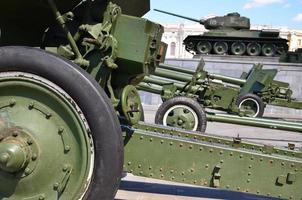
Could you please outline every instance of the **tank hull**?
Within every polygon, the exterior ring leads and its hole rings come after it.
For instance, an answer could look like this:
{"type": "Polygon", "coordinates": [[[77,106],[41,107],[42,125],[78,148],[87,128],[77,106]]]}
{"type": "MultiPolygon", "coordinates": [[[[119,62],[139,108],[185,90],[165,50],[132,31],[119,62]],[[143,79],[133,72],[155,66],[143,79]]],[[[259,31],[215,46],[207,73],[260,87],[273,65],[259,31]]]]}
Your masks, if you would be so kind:
{"type": "Polygon", "coordinates": [[[192,53],[199,54],[213,54],[236,55],[263,56],[279,56],[284,53],[288,51],[288,47],[287,40],[279,37],[279,32],[272,30],[253,31],[245,30],[247,31],[242,30],[240,31],[210,31],[205,33],[201,35],[190,35],[185,38],[184,43],[186,50],[192,53]],[[215,50],[215,43],[217,46],[217,43],[224,47],[224,51],[217,51],[217,47],[215,50]],[[208,50],[205,49],[206,46],[208,50]]]}

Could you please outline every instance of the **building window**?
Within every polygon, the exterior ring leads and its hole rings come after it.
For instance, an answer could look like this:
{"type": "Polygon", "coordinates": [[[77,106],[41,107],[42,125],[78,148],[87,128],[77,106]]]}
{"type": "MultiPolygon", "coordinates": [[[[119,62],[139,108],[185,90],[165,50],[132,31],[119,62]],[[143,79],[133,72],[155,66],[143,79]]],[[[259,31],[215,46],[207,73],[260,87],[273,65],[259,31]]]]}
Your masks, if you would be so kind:
{"type": "Polygon", "coordinates": [[[170,54],[171,56],[175,56],[176,48],[176,43],[175,42],[171,42],[170,47],[170,54]]]}
{"type": "Polygon", "coordinates": [[[302,46],[302,40],[300,39],[297,40],[297,45],[300,46],[302,46]]]}

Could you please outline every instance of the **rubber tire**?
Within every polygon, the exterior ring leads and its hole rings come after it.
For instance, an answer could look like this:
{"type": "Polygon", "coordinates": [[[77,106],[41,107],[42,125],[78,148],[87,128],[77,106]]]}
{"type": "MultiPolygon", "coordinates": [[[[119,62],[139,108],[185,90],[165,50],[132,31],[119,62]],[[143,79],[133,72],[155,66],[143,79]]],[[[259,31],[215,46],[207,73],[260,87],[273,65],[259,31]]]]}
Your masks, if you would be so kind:
{"type": "Polygon", "coordinates": [[[215,42],[213,46],[213,52],[218,55],[228,55],[229,47],[227,43],[226,42],[215,42]],[[223,46],[224,44],[225,50],[225,52],[219,52],[218,47],[217,46],[221,43],[223,46]]]}
{"type": "Polygon", "coordinates": [[[163,124],[163,118],[165,114],[168,110],[170,108],[173,106],[178,105],[185,105],[189,107],[194,111],[195,111],[198,117],[198,122],[197,131],[204,132],[205,132],[207,124],[207,120],[205,111],[202,105],[201,105],[196,101],[190,98],[186,97],[174,97],[162,103],[158,109],[155,116],[155,123],[158,124],[163,124]]]}
{"type": "Polygon", "coordinates": [[[196,46],[196,51],[197,49],[198,54],[206,54],[204,55],[209,54],[210,54],[212,50],[212,46],[210,42],[207,42],[202,41],[198,42],[196,46]],[[200,47],[201,43],[202,45],[204,42],[204,45],[208,45],[208,51],[206,52],[202,52],[202,51],[200,47]]]}
{"type": "Polygon", "coordinates": [[[260,44],[258,43],[249,43],[247,46],[247,47],[246,51],[247,55],[252,56],[259,56],[261,54],[262,48],[260,44]],[[251,47],[252,45],[256,45],[259,49],[259,51],[255,53],[256,52],[251,52],[251,47]]]}
{"type": "Polygon", "coordinates": [[[90,185],[83,199],[96,200],[102,199],[107,200],[113,200],[116,193],[121,179],[123,163],[123,145],[121,129],[117,117],[108,97],[103,90],[91,76],[79,67],[70,61],[40,49],[28,47],[10,46],[10,47],[0,47],[0,72],[16,71],[29,73],[38,75],[54,83],[60,87],[73,98],[84,114],[90,127],[94,143],[95,157],[93,175],[90,185]]]}
{"type": "Polygon", "coordinates": [[[268,44],[264,44],[262,47],[261,51],[263,56],[270,57],[272,57],[276,55],[276,49],[275,45],[268,44]],[[268,47],[266,46],[271,46],[272,50],[270,54],[267,54],[265,51],[265,47],[268,47]]]}
{"type": "Polygon", "coordinates": [[[240,103],[244,100],[250,98],[256,101],[259,105],[259,113],[255,116],[253,117],[262,117],[264,113],[265,105],[260,97],[254,94],[248,93],[250,94],[243,95],[238,97],[236,101],[236,104],[239,108],[240,103]]]}
{"type": "Polygon", "coordinates": [[[242,42],[234,42],[231,46],[231,51],[232,55],[240,56],[246,53],[246,45],[242,42]],[[243,51],[238,53],[239,52],[236,52],[235,46],[236,44],[243,45],[243,49],[244,47],[243,51]]]}

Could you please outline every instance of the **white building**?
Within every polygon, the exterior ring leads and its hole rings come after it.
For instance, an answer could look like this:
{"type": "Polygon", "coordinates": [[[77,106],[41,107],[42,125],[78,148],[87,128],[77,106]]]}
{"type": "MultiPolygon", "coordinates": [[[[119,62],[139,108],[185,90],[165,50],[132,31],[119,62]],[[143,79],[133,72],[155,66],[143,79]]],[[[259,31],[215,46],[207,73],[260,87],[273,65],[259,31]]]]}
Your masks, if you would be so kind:
{"type": "MultiPolygon", "coordinates": [[[[189,35],[197,35],[202,34],[207,30],[201,25],[197,23],[180,23],[182,24],[176,23],[162,23],[163,27],[164,25],[165,32],[163,36],[163,42],[167,43],[168,47],[167,51],[166,58],[192,58],[192,54],[188,53],[185,49],[183,44],[183,40],[189,35]]],[[[265,26],[261,25],[261,26],[257,25],[250,28],[254,30],[271,29],[279,29],[281,37],[289,40],[289,51],[293,51],[298,48],[302,48],[302,30],[298,30],[290,29],[286,27],[277,27],[265,26]]]]}

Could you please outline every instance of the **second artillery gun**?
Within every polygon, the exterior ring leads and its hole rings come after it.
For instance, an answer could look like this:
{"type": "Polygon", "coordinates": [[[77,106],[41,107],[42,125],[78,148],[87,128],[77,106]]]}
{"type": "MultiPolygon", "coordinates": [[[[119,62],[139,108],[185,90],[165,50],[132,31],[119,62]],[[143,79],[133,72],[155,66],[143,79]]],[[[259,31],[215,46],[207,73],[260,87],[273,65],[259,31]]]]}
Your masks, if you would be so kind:
{"type": "MultiPolygon", "coordinates": [[[[206,131],[206,120],[233,123],[238,123],[248,125],[251,120],[260,121],[251,117],[263,117],[266,105],[271,105],[298,109],[302,109],[302,103],[291,97],[293,93],[288,83],[275,80],[274,79],[277,74],[277,69],[263,69],[263,64],[255,64],[248,73],[243,72],[240,78],[226,76],[210,73],[204,70],[204,62],[202,58],[196,70],[187,69],[162,63],[158,66],[153,75],[145,77],[143,81],[138,85],[138,89],[149,92],[161,95],[163,103],[159,108],[154,119],[156,123],[191,130],[206,131]],[[229,114],[236,114],[242,117],[227,115],[221,119],[211,113],[206,116],[203,107],[227,112],[229,114]],[[243,116],[249,117],[246,122],[242,122],[243,116]],[[228,120],[231,116],[233,120],[228,120]]],[[[277,126],[277,122],[271,122],[277,126]]]]}
{"type": "Polygon", "coordinates": [[[182,18],[199,23],[209,30],[209,31],[201,35],[190,35],[185,38],[183,42],[187,51],[196,54],[211,54],[226,55],[230,54],[235,55],[262,56],[279,56],[288,51],[288,47],[287,40],[279,37],[279,31],[274,29],[250,30],[250,19],[242,16],[238,13],[228,13],[227,15],[210,18],[205,20],[203,19],[199,20],[156,9],[153,9],[156,11],[182,18]]]}

